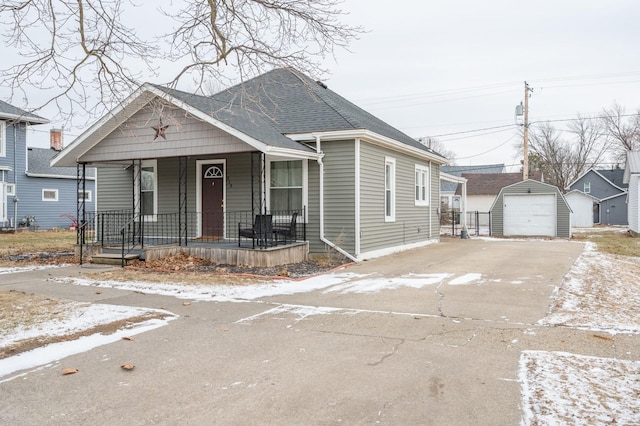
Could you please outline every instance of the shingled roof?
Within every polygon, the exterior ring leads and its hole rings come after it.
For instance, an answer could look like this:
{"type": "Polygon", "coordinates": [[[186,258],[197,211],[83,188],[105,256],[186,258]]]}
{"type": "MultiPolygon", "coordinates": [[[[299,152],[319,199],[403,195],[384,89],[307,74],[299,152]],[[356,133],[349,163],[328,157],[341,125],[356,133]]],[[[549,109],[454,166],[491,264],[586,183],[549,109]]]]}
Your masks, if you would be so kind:
{"type": "Polygon", "coordinates": [[[620,188],[628,188],[628,184],[623,182],[624,174],[624,169],[597,169],[596,171],[600,174],[605,178],[615,185],[620,188]]]}
{"type": "MultiPolygon", "coordinates": [[[[454,165],[452,166],[442,166],[440,171],[459,177],[466,173],[484,173],[482,174],[491,173],[502,173],[505,168],[505,164],[489,164],[487,165],[480,165],[458,166],[454,165]]],[[[441,192],[452,192],[456,191],[458,184],[454,182],[442,181],[441,182],[441,192]]]]}
{"type": "Polygon", "coordinates": [[[26,111],[0,100],[0,119],[17,120],[21,122],[25,122],[33,124],[42,124],[49,123],[49,120],[26,111]]]}
{"type": "Polygon", "coordinates": [[[313,149],[305,145],[295,141],[283,135],[282,132],[275,128],[272,123],[266,115],[252,110],[248,108],[244,108],[240,105],[213,97],[202,96],[157,85],[151,85],[158,89],[221,122],[245,134],[272,146],[309,151],[313,151],[313,149]]]}
{"type": "MultiPolygon", "coordinates": [[[[467,196],[480,195],[497,195],[503,187],[522,181],[522,173],[464,173],[461,175],[467,179],[467,196]]],[[[532,171],[530,174],[529,179],[541,181],[543,175],[538,171],[532,171]]],[[[456,191],[457,196],[461,194],[460,184],[456,191]]]]}
{"type": "MultiPolygon", "coordinates": [[[[76,179],[77,175],[77,169],[74,167],[50,167],[50,160],[59,152],[53,149],[41,148],[28,148],[27,159],[28,157],[27,174],[30,176],[41,176],[65,178],[71,178],[76,179]]],[[[92,168],[86,168],[86,174],[87,178],[92,179],[95,175],[95,170],[92,168]]]]}
{"type": "Polygon", "coordinates": [[[367,130],[432,154],[440,155],[411,137],[386,123],[329,89],[324,83],[317,82],[305,75],[287,68],[273,70],[243,83],[222,91],[212,96],[216,100],[246,109],[260,115],[282,134],[301,134],[315,132],[355,130],[367,130]]]}

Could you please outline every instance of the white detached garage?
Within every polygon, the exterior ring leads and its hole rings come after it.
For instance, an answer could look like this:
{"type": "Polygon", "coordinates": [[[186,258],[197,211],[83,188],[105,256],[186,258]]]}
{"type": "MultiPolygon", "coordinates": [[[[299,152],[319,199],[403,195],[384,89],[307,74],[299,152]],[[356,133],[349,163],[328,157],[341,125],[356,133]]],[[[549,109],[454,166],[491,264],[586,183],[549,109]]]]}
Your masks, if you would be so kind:
{"type": "Polygon", "coordinates": [[[492,235],[499,236],[535,236],[571,238],[571,209],[558,188],[552,185],[529,179],[505,187],[501,189],[491,208],[491,227],[492,235]]]}

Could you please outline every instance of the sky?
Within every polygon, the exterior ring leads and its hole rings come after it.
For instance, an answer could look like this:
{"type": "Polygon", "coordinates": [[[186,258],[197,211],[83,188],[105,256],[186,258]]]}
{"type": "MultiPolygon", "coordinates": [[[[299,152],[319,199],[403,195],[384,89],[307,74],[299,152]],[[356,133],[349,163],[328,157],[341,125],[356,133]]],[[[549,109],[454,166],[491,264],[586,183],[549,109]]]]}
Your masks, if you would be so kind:
{"type": "MultiPolygon", "coordinates": [[[[503,0],[442,2],[410,0],[397,0],[391,3],[377,0],[345,0],[341,7],[346,14],[344,21],[367,29],[350,47],[349,51],[338,51],[323,62],[330,73],[324,79],[329,88],[414,138],[434,137],[455,153],[457,165],[503,163],[515,171],[520,161],[516,146],[522,142],[515,121],[515,106],[524,100],[524,81],[533,89],[529,102],[529,122],[574,119],[577,114],[600,115],[603,108],[617,102],[631,112],[640,107],[640,56],[636,54],[640,31],[636,21],[640,13],[640,2],[633,0],[614,0],[607,2],[588,0],[540,0],[536,2],[520,2],[503,0]]],[[[29,135],[30,145],[48,147],[48,127],[40,126],[29,135]]],[[[79,129],[67,129],[66,145],[80,133],[79,129]]],[[[554,125],[564,129],[567,121],[554,121],[554,125]]]]}

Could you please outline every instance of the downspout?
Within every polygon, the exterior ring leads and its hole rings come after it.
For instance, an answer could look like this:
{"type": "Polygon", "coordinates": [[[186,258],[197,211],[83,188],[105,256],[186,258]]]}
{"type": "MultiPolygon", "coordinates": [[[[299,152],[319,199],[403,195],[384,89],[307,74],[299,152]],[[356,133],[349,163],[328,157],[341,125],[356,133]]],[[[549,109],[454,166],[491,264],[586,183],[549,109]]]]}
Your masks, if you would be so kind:
{"type": "Polygon", "coordinates": [[[324,154],[321,149],[321,143],[320,136],[316,136],[316,150],[319,155],[317,161],[319,165],[319,201],[320,233],[320,240],[346,257],[357,263],[358,259],[326,238],[324,232],[324,169],[323,158],[324,154]]]}

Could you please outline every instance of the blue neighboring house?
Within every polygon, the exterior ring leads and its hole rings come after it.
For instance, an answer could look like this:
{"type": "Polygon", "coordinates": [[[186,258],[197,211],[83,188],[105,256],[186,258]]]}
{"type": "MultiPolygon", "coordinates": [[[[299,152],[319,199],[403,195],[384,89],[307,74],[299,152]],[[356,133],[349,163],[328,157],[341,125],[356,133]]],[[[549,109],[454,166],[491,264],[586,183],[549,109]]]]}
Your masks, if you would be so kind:
{"type": "Polygon", "coordinates": [[[619,225],[628,225],[627,199],[628,191],[628,184],[623,182],[624,174],[624,169],[598,169],[590,168],[567,187],[566,192],[579,191],[594,198],[594,203],[592,207],[594,224],[619,225]]]}
{"type": "Polygon", "coordinates": [[[28,126],[49,123],[49,120],[30,113],[0,100],[0,229],[14,229],[28,226],[33,229],[69,228],[73,223],[72,219],[77,216],[78,197],[85,200],[85,209],[91,211],[95,210],[95,169],[86,169],[87,178],[84,189],[78,189],[76,167],[50,167],[50,161],[62,148],[62,133],[58,130],[51,130],[51,148],[29,148],[26,139],[28,126]]]}

